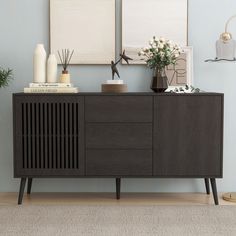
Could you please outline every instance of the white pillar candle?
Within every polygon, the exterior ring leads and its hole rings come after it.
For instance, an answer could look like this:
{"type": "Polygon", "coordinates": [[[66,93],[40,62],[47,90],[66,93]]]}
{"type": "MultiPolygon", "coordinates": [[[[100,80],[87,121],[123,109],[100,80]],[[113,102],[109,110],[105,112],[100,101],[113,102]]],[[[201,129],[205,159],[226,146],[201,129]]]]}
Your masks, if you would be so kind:
{"type": "Polygon", "coordinates": [[[34,83],[45,83],[46,81],[46,52],[43,44],[38,44],[34,52],[33,64],[34,74],[34,83]]]}
{"type": "Polygon", "coordinates": [[[47,83],[56,83],[57,81],[57,60],[55,55],[54,54],[50,54],[47,62],[47,83]]]}

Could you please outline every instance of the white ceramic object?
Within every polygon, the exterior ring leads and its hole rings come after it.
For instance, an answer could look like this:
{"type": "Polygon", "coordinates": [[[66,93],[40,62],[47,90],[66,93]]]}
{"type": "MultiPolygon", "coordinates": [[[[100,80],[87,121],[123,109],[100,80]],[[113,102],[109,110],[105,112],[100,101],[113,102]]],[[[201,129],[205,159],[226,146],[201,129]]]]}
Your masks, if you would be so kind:
{"type": "Polygon", "coordinates": [[[223,40],[219,39],[216,43],[216,58],[219,59],[234,60],[236,55],[235,53],[236,51],[236,41],[232,39],[225,42],[223,40]]]}
{"type": "Polygon", "coordinates": [[[34,83],[45,83],[46,81],[46,52],[43,44],[37,44],[36,48],[34,52],[33,62],[34,80],[33,78],[34,83]]]}
{"type": "Polygon", "coordinates": [[[107,82],[105,83],[110,84],[123,84],[123,80],[107,80],[107,82]]]}
{"type": "Polygon", "coordinates": [[[47,83],[56,83],[57,81],[57,60],[55,55],[54,54],[50,54],[47,62],[47,83]]]}
{"type": "Polygon", "coordinates": [[[70,82],[70,74],[61,74],[60,79],[60,83],[65,83],[69,84],[70,82]]]}

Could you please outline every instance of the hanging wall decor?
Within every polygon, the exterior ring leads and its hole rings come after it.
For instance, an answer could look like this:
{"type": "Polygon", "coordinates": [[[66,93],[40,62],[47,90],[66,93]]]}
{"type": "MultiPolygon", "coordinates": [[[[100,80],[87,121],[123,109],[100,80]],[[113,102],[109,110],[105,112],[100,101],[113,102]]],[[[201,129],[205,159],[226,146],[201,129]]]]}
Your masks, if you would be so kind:
{"type": "MultiPolygon", "coordinates": [[[[110,64],[115,58],[115,0],[50,0],[50,43],[51,53],[56,55],[58,50],[62,48],[74,48],[74,54],[70,64],[110,64]]],[[[59,63],[59,58],[57,58],[59,63]]]]}
{"type": "Polygon", "coordinates": [[[131,56],[134,60],[130,64],[144,64],[138,55],[141,48],[145,47],[147,41],[154,35],[170,39],[177,43],[181,46],[188,46],[188,0],[122,0],[122,50],[126,50],[127,54],[131,56]]]}

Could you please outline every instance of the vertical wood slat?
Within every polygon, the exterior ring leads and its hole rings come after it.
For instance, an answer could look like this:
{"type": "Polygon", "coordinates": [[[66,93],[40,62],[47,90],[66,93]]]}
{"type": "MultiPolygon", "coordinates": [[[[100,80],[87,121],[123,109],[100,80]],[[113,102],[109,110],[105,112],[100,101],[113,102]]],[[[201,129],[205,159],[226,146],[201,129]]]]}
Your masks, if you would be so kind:
{"type": "MultiPolygon", "coordinates": [[[[79,125],[77,121],[76,123],[76,167],[78,170],[79,166],[79,125]]],[[[79,119],[79,107],[77,102],[76,107],[76,121],[80,120],[79,119]]]]}
{"type": "Polygon", "coordinates": [[[72,149],[73,135],[72,125],[73,123],[73,114],[72,109],[73,103],[71,103],[69,104],[69,108],[70,120],[69,118],[70,132],[69,144],[70,156],[70,167],[71,169],[74,168],[73,165],[73,153],[72,149]]]}
{"type": "Polygon", "coordinates": [[[26,168],[30,168],[30,164],[31,165],[29,160],[30,160],[31,151],[31,147],[30,132],[30,122],[31,124],[29,113],[29,104],[27,103],[23,104],[25,105],[25,115],[24,115],[26,131],[26,143],[27,141],[26,147],[27,151],[26,149],[27,154],[26,161],[26,168]]]}
{"type": "Polygon", "coordinates": [[[65,105],[63,102],[61,105],[61,147],[62,163],[62,167],[64,170],[65,166],[65,130],[64,123],[65,117],[64,119],[65,113],[65,105]]]}
{"type": "Polygon", "coordinates": [[[52,129],[51,125],[52,115],[51,105],[49,102],[48,106],[49,110],[48,111],[48,168],[51,169],[52,167],[52,129]]]}
{"type": "Polygon", "coordinates": [[[27,168],[27,137],[28,137],[26,129],[27,125],[26,120],[27,111],[26,110],[26,104],[22,104],[22,138],[23,154],[23,159],[22,166],[23,168],[27,168]]]}
{"type": "Polygon", "coordinates": [[[44,168],[48,169],[49,168],[48,163],[48,103],[46,103],[44,109],[45,109],[44,114],[44,124],[45,122],[44,131],[45,135],[44,139],[45,149],[44,164],[44,168]]]}
{"type": "Polygon", "coordinates": [[[55,108],[54,107],[54,103],[51,103],[51,146],[52,144],[51,153],[51,163],[52,169],[55,169],[56,167],[55,152],[54,133],[54,112],[55,108]]]}
{"type": "Polygon", "coordinates": [[[27,155],[26,168],[30,168],[31,162],[30,164],[31,150],[31,144],[30,131],[31,133],[30,129],[31,119],[30,121],[29,110],[30,108],[28,103],[26,103],[25,106],[25,115],[24,119],[26,120],[25,126],[26,128],[26,132],[27,138],[26,137],[27,146],[26,144],[27,151],[26,149],[27,155]]]}
{"type": "Polygon", "coordinates": [[[40,146],[40,103],[36,103],[35,105],[36,113],[36,121],[35,125],[36,129],[36,138],[35,136],[36,142],[36,164],[37,168],[40,168],[40,151],[41,153],[40,146]]]}
{"type": "Polygon", "coordinates": [[[70,119],[70,105],[71,104],[67,103],[67,125],[66,123],[67,127],[67,153],[68,163],[68,167],[66,168],[70,168],[70,123],[69,125],[70,119]]]}
{"type": "Polygon", "coordinates": [[[79,126],[78,122],[79,118],[79,107],[77,102],[25,102],[21,104],[22,115],[21,113],[22,125],[22,145],[23,143],[22,152],[22,169],[75,169],[79,167],[79,137],[78,139],[79,126]]]}
{"type": "Polygon", "coordinates": [[[76,151],[76,146],[77,146],[76,142],[77,138],[76,136],[77,132],[76,134],[77,130],[77,124],[76,120],[77,122],[76,115],[76,105],[74,102],[73,107],[73,122],[74,126],[73,131],[73,147],[74,153],[73,151],[74,157],[74,168],[78,167],[77,166],[77,155],[78,155],[76,151]]]}
{"type": "Polygon", "coordinates": [[[60,152],[61,164],[61,168],[65,167],[64,166],[64,157],[63,152],[62,141],[63,139],[62,134],[63,136],[62,123],[63,118],[62,114],[63,110],[63,106],[61,102],[60,105],[60,125],[59,123],[60,127],[60,152]]]}
{"type": "Polygon", "coordinates": [[[60,150],[60,141],[61,133],[60,126],[61,108],[61,104],[59,103],[57,107],[57,112],[56,116],[58,117],[56,117],[57,123],[57,135],[56,139],[57,145],[57,154],[58,164],[58,168],[62,168],[62,162],[60,150]]]}
{"type": "Polygon", "coordinates": [[[68,104],[65,104],[65,122],[64,120],[65,124],[64,122],[65,130],[65,168],[68,168],[69,167],[68,163],[69,165],[68,154],[68,104]]]}
{"type": "Polygon", "coordinates": [[[53,164],[54,164],[53,168],[56,169],[58,168],[58,165],[56,152],[57,148],[56,150],[56,143],[57,145],[56,140],[56,109],[57,105],[58,104],[54,103],[52,105],[52,111],[53,115],[52,122],[52,131],[53,137],[52,135],[53,149],[53,164]]]}
{"type": "Polygon", "coordinates": [[[71,105],[72,104],[68,103],[68,159],[69,163],[68,168],[72,169],[70,168],[72,168],[72,163],[71,148],[71,132],[72,130],[71,125],[72,127],[71,120],[71,115],[72,117],[71,110],[71,105]]]}
{"type": "Polygon", "coordinates": [[[34,108],[34,120],[33,124],[34,130],[34,148],[35,146],[34,151],[34,164],[33,168],[38,168],[37,163],[37,155],[38,151],[37,142],[37,103],[35,103],[33,104],[34,108]]]}
{"type": "Polygon", "coordinates": [[[31,103],[31,112],[32,116],[31,125],[31,136],[32,134],[31,138],[32,146],[31,161],[31,168],[35,168],[35,149],[36,151],[35,142],[35,124],[34,126],[35,122],[35,110],[34,103],[31,103]]]}
{"type": "Polygon", "coordinates": [[[31,110],[32,106],[30,102],[26,107],[27,111],[27,120],[28,136],[28,143],[27,141],[28,145],[28,155],[27,166],[28,168],[32,168],[32,108],[31,110]]]}
{"type": "Polygon", "coordinates": [[[50,106],[51,113],[50,122],[50,133],[51,149],[50,158],[51,168],[54,169],[54,151],[53,153],[54,149],[53,136],[53,118],[54,120],[53,113],[54,115],[53,108],[53,103],[51,103],[50,106]]]}
{"type": "Polygon", "coordinates": [[[44,143],[45,134],[44,133],[44,103],[42,103],[40,107],[40,148],[41,146],[40,151],[40,167],[43,168],[44,168],[44,153],[45,155],[44,150],[45,150],[44,143]]]}
{"type": "Polygon", "coordinates": [[[25,147],[25,134],[24,119],[25,110],[24,112],[25,108],[24,110],[24,105],[23,103],[21,107],[22,113],[21,122],[22,122],[21,126],[22,124],[22,153],[23,157],[22,161],[21,165],[22,163],[22,168],[25,168],[25,160],[26,156],[25,147]]]}

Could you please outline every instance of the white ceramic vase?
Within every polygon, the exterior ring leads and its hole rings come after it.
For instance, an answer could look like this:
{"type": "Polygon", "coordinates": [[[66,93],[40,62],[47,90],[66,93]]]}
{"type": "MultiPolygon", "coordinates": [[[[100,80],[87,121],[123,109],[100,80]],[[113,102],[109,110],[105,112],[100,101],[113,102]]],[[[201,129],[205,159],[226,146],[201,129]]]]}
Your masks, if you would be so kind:
{"type": "Polygon", "coordinates": [[[50,54],[47,62],[47,83],[56,83],[57,81],[57,60],[55,55],[54,54],[50,54]]]}
{"type": "Polygon", "coordinates": [[[34,78],[33,82],[36,83],[45,83],[46,81],[46,52],[43,44],[38,44],[34,52],[33,64],[34,74],[34,78]]]}

